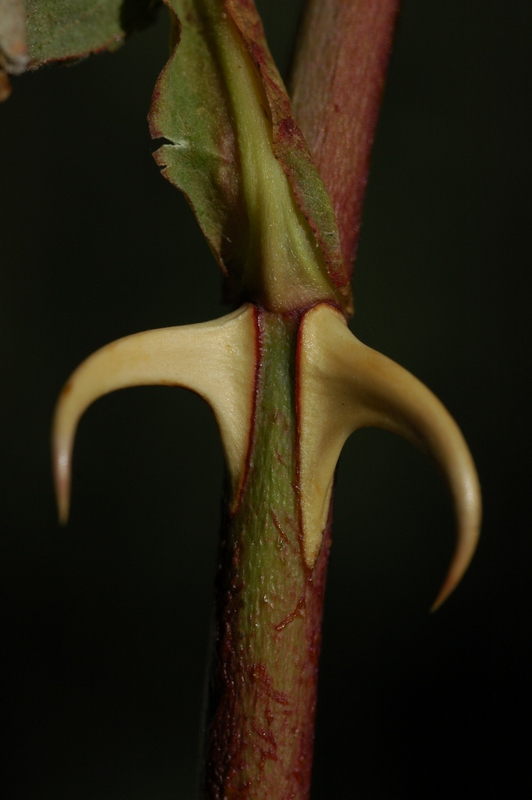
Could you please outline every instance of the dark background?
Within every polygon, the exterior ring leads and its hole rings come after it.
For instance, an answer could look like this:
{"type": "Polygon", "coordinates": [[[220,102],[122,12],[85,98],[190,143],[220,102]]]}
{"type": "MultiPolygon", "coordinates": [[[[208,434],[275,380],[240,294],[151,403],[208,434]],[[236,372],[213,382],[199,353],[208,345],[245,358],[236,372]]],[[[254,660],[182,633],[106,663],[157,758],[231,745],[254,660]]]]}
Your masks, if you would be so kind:
{"type": "MultiPolygon", "coordinates": [[[[0,109],[1,602],[4,676],[1,708],[8,740],[3,749],[7,797],[23,800],[164,800],[193,797],[217,538],[222,457],[214,422],[202,400],[184,391],[153,387],[118,393],[96,403],[81,422],[76,444],[71,522],[65,530],[57,527],[49,463],[49,425],[56,395],[73,368],[97,347],[134,331],[209,319],[220,314],[220,276],[184,200],[160,177],[152,159],[146,119],[153,84],[166,59],[167,19],[160,13],[156,27],[135,36],[118,52],[88,59],[74,68],[47,68],[14,80],[14,94],[0,109]]],[[[453,549],[453,516],[443,484],[427,461],[403,441],[377,431],[363,431],[349,441],[341,458],[335,504],[335,528],[326,603],[313,800],[422,798],[529,797],[529,673],[531,543],[529,470],[530,248],[532,6],[528,0],[404,0],[374,152],[354,285],[357,336],[409,368],[440,396],[460,424],[476,459],[484,492],[485,522],[478,554],[459,589],[435,616],[428,615],[453,549]]],[[[301,2],[260,2],[274,52],[285,75],[301,2]]]]}

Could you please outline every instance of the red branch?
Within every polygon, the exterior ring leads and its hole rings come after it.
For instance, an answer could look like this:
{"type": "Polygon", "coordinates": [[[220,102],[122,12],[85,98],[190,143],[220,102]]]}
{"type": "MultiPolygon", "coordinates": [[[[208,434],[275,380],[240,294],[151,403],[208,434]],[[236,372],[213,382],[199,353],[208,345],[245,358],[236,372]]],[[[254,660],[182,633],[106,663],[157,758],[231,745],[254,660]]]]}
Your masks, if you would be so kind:
{"type": "Polygon", "coordinates": [[[292,101],[296,119],[307,141],[311,153],[333,202],[337,218],[345,263],[351,273],[359,235],[362,206],[368,172],[370,155],[398,7],[398,0],[309,0],[299,39],[292,79],[292,101]]]}

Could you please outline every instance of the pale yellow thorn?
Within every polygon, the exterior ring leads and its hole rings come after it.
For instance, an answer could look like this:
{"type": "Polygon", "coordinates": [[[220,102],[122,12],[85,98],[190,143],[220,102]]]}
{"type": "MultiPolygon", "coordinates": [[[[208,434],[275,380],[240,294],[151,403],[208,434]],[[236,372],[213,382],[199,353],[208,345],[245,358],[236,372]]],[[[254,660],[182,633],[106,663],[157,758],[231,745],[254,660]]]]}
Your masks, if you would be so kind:
{"type": "Polygon", "coordinates": [[[212,322],[148,331],[120,339],[102,348],[85,360],[72,375],[62,391],[56,407],[52,435],[54,475],[59,516],[61,523],[67,522],[69,510],[72,453],[75,434],[79,419],[90,404],[100,397],[115,390],[138,385],[165,385],[182,386],[195,392],[206,400],[213,410],[220,432],[232,485],[233,497],[237,497],[244,472],[252,424],[256,359],[256,321],[253,307],[245,305],[237,311],[212,322]]]}
{"type": "Polygon", "coordinates": [[[345,440],[356,429],[369,426],[383,428],[402,435],[428,454],[438,465],[446,480],[453,498],[457,527],[457,544],[447,577],[432,609],[436,609],[456,587],[470,562],[478,540],[481,517],[481,497],[477,473],[468,447],[456,423],[435,395],[410,373],[389,359],[359,342],[348,329],[342,314],[327,304],[320,304],[307,312],[301,323],[299,351],[299,375],[300,485],[304,538],[304,550],[307,563],[311,566],[317,557],[326,523],[335,467],[345,440]]]}

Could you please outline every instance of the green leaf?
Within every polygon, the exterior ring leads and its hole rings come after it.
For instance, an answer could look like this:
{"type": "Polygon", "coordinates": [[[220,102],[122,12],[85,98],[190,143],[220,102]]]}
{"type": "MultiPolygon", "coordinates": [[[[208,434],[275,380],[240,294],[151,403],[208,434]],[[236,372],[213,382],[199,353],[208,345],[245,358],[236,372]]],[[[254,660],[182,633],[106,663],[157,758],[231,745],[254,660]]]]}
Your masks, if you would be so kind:
{"type": "Polygon", "coordinates": [[[334,210],[292,114],[288,95],[267,48],[260,19],[251,0],[164,0],[175,14],[175,40],[178,44],[157,83],[150,115],[151,136],[168,140],[154,155],[166,178],[184,192],[213,251],[229,280],[229,295],[240,296],[274,310],[288,310],[322,300],[334,301],[349,313],[351,306],[349,282],[343,263],[334,210]]]}
{"type": "Polygon", "coordinates": [[[308,147],[293,114],[288,94],[268,48],[260,18],[253,3],[248,0],[227,0],[226,4],[240,33],[261,80],[268,103],[272,122],[273,151],[288,177],[298,204],[316,237],[323,254],[330,279],[343,296],[343,307],[352,314],[350,278],[344,264],[337,224],[333,207],[320,175],[312,160],[308,147]]]}
{"type": "Polygon", "coordinates": [[[174,14],[174,40],[178,46],[160,76],[155,89],[149,118],[151,137],[169,140],[154,154],[164,176],[185,194],[214,253],[226,275],[234,263],[240,263],[246,250],[248,221],[242,199],[238,152],[231,115],[231,109],[220,66],[215,54],[212,39],[213,19],[208,10],[192,0],[175,0],[170,4],[174,14]],[[233,225],[238,216],[239,224],[233,225]]]}
{"type": "Polygon", "coordinates": [[[126,35],[134,29],[146,24],[158,4],[158,0],[25,0],[27,19],[27,29],[28,45],[32,66],[39,66],[50,61],[75,59],[107,49],[114,49],[122,43],[126,35]]]}

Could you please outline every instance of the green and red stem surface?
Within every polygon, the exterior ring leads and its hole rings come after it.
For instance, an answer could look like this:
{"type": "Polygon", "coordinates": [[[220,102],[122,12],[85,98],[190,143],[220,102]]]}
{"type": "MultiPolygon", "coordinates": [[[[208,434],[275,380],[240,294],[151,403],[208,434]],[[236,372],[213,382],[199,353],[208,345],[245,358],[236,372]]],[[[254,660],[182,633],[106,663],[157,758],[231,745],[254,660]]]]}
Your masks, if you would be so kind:
{"type": "Polygon", "coordinates": [[[235,511],[227,511],[222,529],[219,567],[216,584],[216,644],[210,689],[206,763],[206,798],[308,798],[310,787],[323,598],[331,532],[325,534],[317,563],[309,570],[304,561],[297,456],[297,345],[299,320],[297,315],[282,315],[256,310],[258,357],[255,406],[248,474],[235,511]]]}
{"type": "MultiPolygon", "coordinates": [[[[298,421],[297,342],[301,308],[285,315],[257,309],[258,372],[256,376],[254,417],[247,478],[235,512],[227,509],[222,527],[220,556],[216,588],[216,641],[210,688],[206,737],[205,797],[211,800],[306,800],[310,791],[322,615],[326,574],[331,538],[331,513],[317,561],[311,569],[306,565],[302,547],[302,527],[297,458],[298,421]]],[[[311,0],[304,21],[293,73],[293,102],[295,114],[335,207],[345,264],[350,268],[355,252],[370,153],[398,5],[397,0],[380,0],[376,3],[311,0]]]]}

